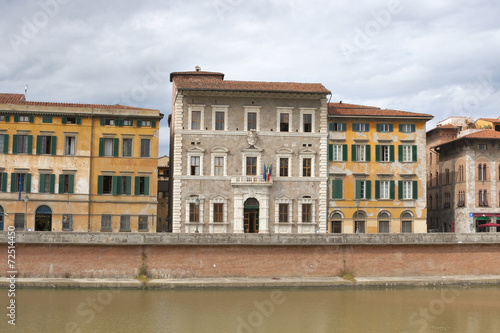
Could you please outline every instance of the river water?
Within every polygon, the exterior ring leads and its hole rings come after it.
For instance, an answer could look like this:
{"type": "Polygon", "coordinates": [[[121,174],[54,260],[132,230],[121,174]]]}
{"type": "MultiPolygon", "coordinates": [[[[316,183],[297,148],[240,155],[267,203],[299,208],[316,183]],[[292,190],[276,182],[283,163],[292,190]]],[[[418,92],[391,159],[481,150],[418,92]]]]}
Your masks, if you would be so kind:
{"type": "Polygon", "coordinates": [[[125,333],[152,332],[245,332],[367,332],[500,332],[500,287],[481,287],[465,288],[445,287],[440,288],[352,289],[300,289],[170,290],[20,289],[16,290],[16,326],[8,325],[7,308],[9,300],[6,289],[0,289],[3,311],[0,332],[121,332],[125,333]]]}

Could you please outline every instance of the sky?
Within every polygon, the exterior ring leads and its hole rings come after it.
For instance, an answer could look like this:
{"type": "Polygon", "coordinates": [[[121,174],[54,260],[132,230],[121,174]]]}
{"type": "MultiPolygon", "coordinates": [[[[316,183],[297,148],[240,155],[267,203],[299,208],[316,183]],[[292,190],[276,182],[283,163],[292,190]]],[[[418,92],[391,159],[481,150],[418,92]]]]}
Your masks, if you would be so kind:
{"type": "Polygon", "coordinates": [[[406,111],[432,114],[435,118],[427,123],[427,129],[434,128],[437,122],[451,116],[483,117],[496,118],[500,116],[500,69],[498,65],[500,57],[500,2],[477,0],[356,0],[350,1],[306,0],[144,0],[140,1],[122,0],[38,0],[0,0],[0,93],[22,93],[28,84],[27,101],[102,104],[120,104],[160,110],[165,116],[160,123],[160,139],[159,156],[168,155],[169,140],[167,120],[171,110],[171,84],[168,77],[171,72],[193,70],[198,65],[205,71],[223,72],[227,80],[321,83],[332,92],[331,101],[375,106],[406,111]]]}

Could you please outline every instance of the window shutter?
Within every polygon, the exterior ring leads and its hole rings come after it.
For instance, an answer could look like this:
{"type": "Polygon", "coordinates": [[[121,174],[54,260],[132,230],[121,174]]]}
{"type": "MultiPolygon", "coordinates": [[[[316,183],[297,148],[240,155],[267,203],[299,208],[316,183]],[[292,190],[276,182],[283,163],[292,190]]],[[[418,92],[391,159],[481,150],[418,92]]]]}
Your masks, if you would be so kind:
{"type": "Polygon", "coordinates": [[[43,116],[42,121],[44,123],[52,123],[52,117],[50,116],[43,116]]]}
{"type": "Polygon", "coordinates": [[[53,194],[55,193],[55,174],[51,174],[50,177],[50,193],[53,194]]]}
{"type": "Polygon", "coordinates": [[[41,154],[41,144],[42,138],[41,136],[37,136],[36,145],[36,154],[39,155],[41,154]]]}
{"type": "Polygon", "coordinates": [[[418,186],[417,181],[413,181],[412,187],[413,195],[413,199],[418,199],[418,186]]]}
{"type": "Polygon", "coordinates": [[[342,189],[343,185],[343,181],[339,179],[335,179],[337,180],[333,180],[332,185],[332,198],[337,199],[342,199],[343,197],[342,189]]]}
{"type": "Polygon", "coordinates": [[[64,189],[64,176],[65,175],[61,174],[59,176],[59,189],[58,193],[61,194],[63,193],[64,189]]]}
{"type": "Polygon", "coordinates": [[[356,199],[360,199],[361,198],[360,193],[361,195],[361,180],[356,180],[356,185],[355,185],[356,187],[355,192],[356,190],[355,197],[356,199]]]}
{"type": "Polygon", "coordinates": [[[398,145],[398,161],[401,162],[403,161],[403,145],[398,145]]]}
{"type": "Polygon", "coordinates": [[[112,176],[112,194],[115,195],[119,194],[118,191],[118,181],[117,176],[112,176]]]}
{"type": "Polygon", "coordinates": [[[415,124],[411,124],[411,132],[415,132],[416,128],[415,129],[415,124]]]}
{"type": "Polygon", "coordinates": [[[71,174],[70,176],[69,174],[69,187],[68,192],[71,194],[75,193],[74,192],[74,187],[75,175],[71,174]]]}
{"type": "Polygon", "coordinates": [[[144,195],[149,195],[149,185],[150,177],[144,177],[144,195]]]}
{"type": "Polygon", "coordinates": [[[141,120],[137,120],[136,127],[141,127],[142,123],[141,124],[141,120]]]}
{"type": "Polygon", "coordinates": [[[66,124],[67,122],[67,117],[61,117],[61,122],[62,124],[66,124]]]}
{"type": "Polygon", "coordinates": [[[56,155],[57,143],[57,136],[52,136],[51,141],[51,155],[56,155]]]}
{"type": "Polygon", "coordinates": [[[330,122],[328,125],[329,131],[333,131],[334,129],[334,123],[330,122]]]}
{"type": "Polygon", "coordinates": [[[390,183],[390,199],[395,199],[395,181],[391,180],[390,183]]]}
{"type": "Polygon", "coordinates": [[[28,145],[27,150],[28,148],[27,154],[32,154],[33,137],[34,136],[30,135],[28,137],[28,145]]]}
{"type": "Polygon", "coordinates": [[[389,131],[392,132],[393,132],[393,124],[389,124],[389,131]]]}
{"type": "Polygon", "coordinates": [[[7,173],[2,173],[2,186],[1,191],[3,192],[7,192],[7,177],[8,179],[7,173]]]}
{"type": "Polygon", "coordinates": [[[371,199],[371,181],[367,180],[369,181],[365,181],[366,187],[366,193],[365,198],[367,199],[371,199]]]}
{"type": "Polygon", "coordinates": [[[357,148],[355,144],[354,143],[351,147],[351,160],[354,162],[358,161],[357,160],[356,148],[357,148]]]}
{"type": "Polygon", "coordinates": [[[81,117],[77,117],[76,119],[76,123],[77,125],[81,125],[81,117]]]}
{"type": "Polygon", "coordinates": [[[375,199],[380,199],[380,182],[379,180],[375,180],[375,199]]]}
{"type": "Polygon", "coordinates": [[[334,145],[330,144],[328,146],[328,161],[333,161],[333,146],[334,145]]]}
{"type": "Polygon", "coordinates": [[[379,162],[380,162],[380,145],[375,145],[376,149],[375,148],[376,161],[379,162]]]}
{"type": "Polygon", "coordinates": [[[18,136],[19,135],[13,135],[13,147],[12,152],[13,154],[17,154],[18,137],[18,136]]]}
{"type": "Polygon", "coordinates": [[[11,193],[15,193],[18,192],[18,184],[16,184],[16,175],[18,174],[14,173],[11,173],[11,193]]]}
{"type": "Polygon", "coordinates": [[[116,176],[116,183],[117,181],[116,191],[117,195],[124,194],[121,192],[122,176],[116,176]]]}
{"type": "Polygon", "coordinates": [[[417,162],[417,147],[418,146],[414,145],[412,147],[412,160],[413,162],[417,162]]]}
{"type": "Polygon", "coordinates": [[[19,115],[14,115],[14,122],[19,122],[19,115]]]}
{"type": "Polygon", "coordinates": [[[156,120],[152,120],[151,122],[151,126],[152,128],[156,128],[156,120]]]}
{"type": "Polygon", "coordinates": [[[113,155],[114,157],[118,157],[119,151],[119,139],[117,138],[114,139],[113,150],[113,155]]]}
{"type": "Polygon", "coordinates": [[[134,126],[134,120],[130,120],[131,127],[132,126],[134,126]]]}
{"type": "Polygon", "coordinates": [[[365,151],[366,155],[365,158],[366,162],[370,162],[371,160],[371,147],[370,145],[366,145],[365,147],[365,151]]]}
{"type": "Polygon", "coordinates": [[[10,122],[10,115],[5,115],[5,122],[10,122]]]}
{"type": "Polygon", "coordinates": [[[106,119],[102,118],[100,120],[100,126],[104,126],[105,124],[105,120],[106,119]]]}
{"type": "Polygon", "coordinates": [[[394,145],[390,145],[390,162],[394,162],[394,145]]]}
{"type": "Polygon", "coordinates": [[[131,178],[133,177],[129,176],[126,176],[126,195],[131,195],[131,178]]]}
{"type": "Polygon", "coordinates": [[[29,115],[29,122],[32,123],[34,122],[34,115],[29,115]]]}
{"type": "Polygon", "coordinates": [[[99,155],[100,157],[104,156],[104,138],[99,138],[99,155]]]}
{"type": "Polygon", "coordinates": [[[346,129],[346,123],[340,123],[341,131],[344,131],[345,133],[346,129]]]}
{"type": "Polygon", "coordinates": [[[4,134],[4,143],[3,152],[4,154],[8,154],[9,142],[9,136],[8,134],[4,134]]]}
{"type": "Polygon", "coordinates": [[[114,126],[116,127],[120,126],[120,119],[114,119],[114,126]]]}
{"type": "Polygon", "coordinates": [[[347,161],[348,159],[347,144],[343,144],[345,145],[342,145],[342,155],[343,155],[342,159],[343,161],[347,161]]]}
{"type": "Polygon", "coordinates": [[[32,174],[28,173],[26,175],[26,193],[31,193],[31,175],[32,174]]]}
{"type": "Polygon", "coordinates": [[[135,194],[136,196],[139,195],[140,185],[140,177],[136,176],[135,179],[135,194]]]}
{"type": "Polygon", "coordinates": [[[381,132],[381,124],[378,124],[377,122],[376,126],[376,130],[377,132],[381,132]]]}
{"type": "Polygon", "coordinates": [[[369,123],[365,123],[365,132],[368,132],[370,127],[370,124],[369,123]]]}
{"type": "Polygon", "coordinates": [[[45,176],[44,174],[40,174],[39,189],[39,193],[45,193],[45,176]]]}
{"type": "Polygon", "coordinates": [[[97,194],[103,194],[103,176],[98,176],[98,185],[97,194]]]}
{"type": "Polygon", "coordinates": [[[398,181],[398,198],[399,200],[403,199],[403,183],[400,179],[400,181],[398,181]]]}
{"type": "Polygon", "coordinates": [[[359,127],[359,124],[357,123],[353,123],[352,126],[352,131],[357,131],[359,127]]]}

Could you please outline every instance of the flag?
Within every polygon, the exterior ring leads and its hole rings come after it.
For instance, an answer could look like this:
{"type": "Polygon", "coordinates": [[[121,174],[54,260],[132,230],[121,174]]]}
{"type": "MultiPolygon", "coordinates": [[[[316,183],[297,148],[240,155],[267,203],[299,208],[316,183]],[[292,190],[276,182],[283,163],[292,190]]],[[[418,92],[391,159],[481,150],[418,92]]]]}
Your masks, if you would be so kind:
{"type": "Polygon", "coordinates": [[[19,194],[18,198],[19,202],[21,200],[22,184],[22,174],[19,174],[19,181],[18,188],[19,194]]]}
{"type": "Polygon", "coordinates": [[[264,164],[263,178],[265,181],[267,177],[266,174],[266,165],[264,164]]]}
{"type": "Polygon", "coordinates": [[[269,168],[269,176],[273,175],[272,174],[272,163],[269,168]]]}

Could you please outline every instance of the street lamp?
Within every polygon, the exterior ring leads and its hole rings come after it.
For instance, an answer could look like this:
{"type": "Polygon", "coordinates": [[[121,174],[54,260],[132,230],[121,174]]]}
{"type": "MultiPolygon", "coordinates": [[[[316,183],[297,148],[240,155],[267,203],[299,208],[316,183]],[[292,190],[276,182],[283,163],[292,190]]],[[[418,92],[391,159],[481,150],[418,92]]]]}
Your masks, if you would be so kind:
{"type": "Polygon", "coordinates": [[[194,202],[195,206],[196,206],[196,210],[198,214],[196,221],[196,226],[195,233],[199,233],[198,226],[200,213],[199,215],[199,209],[200,201],[198,197],[197,197],[194,202]]]}
{"type": "Polygon", "coordinates": [[[24,227],[24,231],[26,231],[27,227],[27,207],[29,200],[29,198],[27,194],[24,198],[25,206],[25,216],[24,227]]]}
{"type": "Polygon", "coordinates": [[[358,218],[359,215],[358,214],[360,204],[360,200],[356,200],[356,214],[355,225],[356,229],[355,233],[359,233],[359,229],[358,218]]]}

